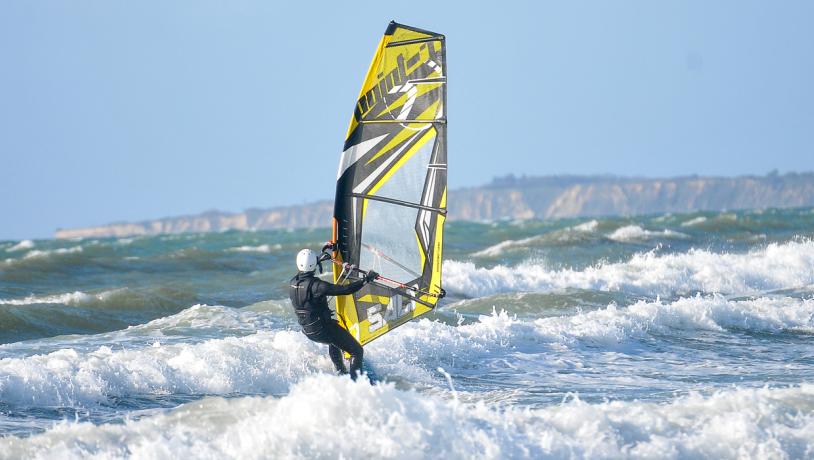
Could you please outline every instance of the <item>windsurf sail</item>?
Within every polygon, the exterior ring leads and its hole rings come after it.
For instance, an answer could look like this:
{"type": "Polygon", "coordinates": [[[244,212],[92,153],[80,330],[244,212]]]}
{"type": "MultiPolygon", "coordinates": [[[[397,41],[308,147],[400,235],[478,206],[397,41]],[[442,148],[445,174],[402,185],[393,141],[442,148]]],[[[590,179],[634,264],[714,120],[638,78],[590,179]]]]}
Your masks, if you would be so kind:
{"type": "Polygon", "coordinates": [[[338,170],[333,227],[333,237],[336,247],[333,275],[335,283],[344,282],[348,275],[341,263],[352,264],[363,270],[374,270],[383,277],[352,295],[337,297],[336,309],[340,322],[362,345],[431,310],[443,294],[441,279],[443,231],[446,213],[447,170],[445,37],[440,34],[391,22],[379,44],[365,79],[352,116],[338,170]]]}

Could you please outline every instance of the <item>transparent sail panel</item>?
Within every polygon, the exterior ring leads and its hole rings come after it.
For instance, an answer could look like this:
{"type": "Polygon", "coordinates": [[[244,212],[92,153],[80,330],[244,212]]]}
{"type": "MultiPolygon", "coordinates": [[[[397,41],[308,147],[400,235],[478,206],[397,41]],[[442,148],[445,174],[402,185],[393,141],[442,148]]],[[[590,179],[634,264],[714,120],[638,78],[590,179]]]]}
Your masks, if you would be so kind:
{"type": "Polygon", "coordinates": [[[407,282],[420,277],[422,269],[415,228],[418,213],[418,209],[390,204],[373,200],[367,200],[367,208],[364,216],[360,252],[360,268],[367,270],[373,269],[383,276],[401,282],[407,282]]]}
{"type": "Polygon", "coordinates": [[[419,150],[412,155],[373,195],[390,198],[417,204],[421,202],[427,170],[431,157],[436,138],[434,129],[419,150]]]}

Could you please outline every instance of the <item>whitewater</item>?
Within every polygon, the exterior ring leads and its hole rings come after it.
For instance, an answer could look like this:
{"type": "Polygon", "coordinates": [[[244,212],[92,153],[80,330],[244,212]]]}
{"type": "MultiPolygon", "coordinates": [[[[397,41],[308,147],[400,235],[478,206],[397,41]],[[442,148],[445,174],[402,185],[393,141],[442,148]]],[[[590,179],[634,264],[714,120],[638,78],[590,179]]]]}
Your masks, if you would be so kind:
{"type": "Polygon", "coordinates": [[[68,240],[0,241],[0,458],[600,458],[814,458],[814,209],[771,210],[536,221],[454,222],[447,225],[443,279],[448,295],[435,311],[366,345],[366,364],[379,381],[374,385],[333,375],[326,348],[307,340],[299,331],[287,297],[287,281],[294,273],[293,257],[301,247],[319,248],[330,232],[325,229],[68,240]]]}

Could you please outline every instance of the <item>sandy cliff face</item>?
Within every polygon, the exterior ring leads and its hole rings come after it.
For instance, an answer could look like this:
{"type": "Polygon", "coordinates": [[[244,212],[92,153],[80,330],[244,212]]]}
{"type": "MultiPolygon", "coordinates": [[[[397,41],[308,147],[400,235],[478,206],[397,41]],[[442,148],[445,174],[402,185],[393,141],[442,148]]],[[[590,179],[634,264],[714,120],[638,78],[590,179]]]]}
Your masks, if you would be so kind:
{"type": "MultiPolygon", "coordinates": [[[[460,220],[533,219],[610,215],[630,215],[666,212],[680,213],[702,210],[725,210],[754,208],[814,206],[814,173],[718,178],[691,177],[664,179],[640,179],[605,177],[579,177],[501,178],[486,186],[451,191],[449,199],[449,218],[460,220]]],[[[116,237],[170,233],[224,231],[229,229],[256,230],[283,228],[330,227],[334,204],[328,200],[306,205],[248,210],[241,213],[207,212],[199,215],[174,217],[134,223],[118,223],[96,227],[61,230],[56,231],[56,238],[116,237]]]]}
{"type": "Polygon", "coordinates": [[[262,210],[254,209],[239,213],[228,213],[212,211],[198,215],[173,217],[134,223],[117,223],[96,227],[58,230],[54,235],[58,238],[115,237],[180,233],[189,233],[214,232],[230,230],[259,230],[281,228],[293,228],[326,227],[330,226],[333,210],[333,202],[324,201],[301,206],[282,207],[262,210]]]}
{"type": "Polygon", "coordinates": [[[668,212],[679,213],[703,210],[722,210],[756,208],[814,206],[814,174],[790,174],[783,176],[720,178],[704,178],[694,177],[666,179],[571,178],[570,182],[561,178],[538,178],[504,179],[489,186],[455,191],[450,194],[450,211],[452,219],[483,220],[526,218],[554,218],[607,215],[630,215],[668,212]]]}

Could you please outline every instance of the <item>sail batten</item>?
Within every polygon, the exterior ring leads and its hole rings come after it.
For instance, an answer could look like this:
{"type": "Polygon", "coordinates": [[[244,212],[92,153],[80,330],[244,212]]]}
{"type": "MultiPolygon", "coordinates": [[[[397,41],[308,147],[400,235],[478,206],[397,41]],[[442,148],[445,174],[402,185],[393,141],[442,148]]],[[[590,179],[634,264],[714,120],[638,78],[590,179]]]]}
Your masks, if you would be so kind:
{"type": "MultiPolygon", "coordinates": [[[[338,171],[334,218],[334,236],[337,246],[336,258],[365,270],[375,270],[387,280],[368,285],[356,294],[337,297],[337,314],[341,323],[363,344],[432,309],[442,294],[441,277],[443,230],[446,214],[447,161],[446,146],[446,60],[444,35],[392,22],[379,43],[361,89],[348,130],[338,171]]],[[[334,282],[342,282],[342,270],[337,266],[334,271],[334,282]]]]}
{"type": "MultiPolygon", "coordinates": [[[[361,198],[382,201],[400,205],[405,206],[412,207],[424,210],[440,213],[445,215],[448,211],[445,209],[432,207],[417,203],[412,203],[404,201],[383,197],[372,195],[368,195],[355,193],[351,195],[360,199],[361,198]]],[[[436,166],[427,166],[433,168],[436,166]]]]}
{"type": "Polygon", "coordinates": [[[413,119],[409,120],[401,120],[395,119],[393,120],[363,120],[358,123],[363,124],[415,124],[419,123],[430,124],[446,124],[446,119],[436,119],[428,121],[426,120],[413,119]]]}

